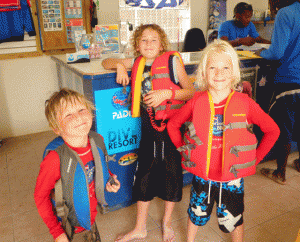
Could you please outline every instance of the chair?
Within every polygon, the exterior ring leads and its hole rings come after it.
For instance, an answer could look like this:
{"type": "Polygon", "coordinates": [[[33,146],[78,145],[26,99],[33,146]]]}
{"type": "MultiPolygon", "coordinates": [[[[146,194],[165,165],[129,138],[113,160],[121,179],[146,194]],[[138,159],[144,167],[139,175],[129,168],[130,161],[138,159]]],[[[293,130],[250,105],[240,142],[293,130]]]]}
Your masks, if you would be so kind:
{"type": "Polygon", "coordinates": [[[199,51],[203,50],[206,46],[206,43],[204,35],[202,30],[198,28],[191,28],[193,29],[189,29],[186,33],[183,46],[183,52],[190,52],[199,51]]]}

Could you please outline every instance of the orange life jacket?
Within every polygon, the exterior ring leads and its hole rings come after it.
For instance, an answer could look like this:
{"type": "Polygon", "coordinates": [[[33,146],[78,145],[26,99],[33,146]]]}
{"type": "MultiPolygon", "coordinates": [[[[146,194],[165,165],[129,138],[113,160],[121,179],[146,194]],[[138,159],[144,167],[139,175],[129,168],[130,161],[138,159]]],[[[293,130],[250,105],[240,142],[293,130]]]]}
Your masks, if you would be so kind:
{"type": "MultiPolygon", "coordinates": [[[[223,143],[222,166],[222,175],[219,181],[228,181],[255,174],[256,152],[257,140],[251,129],[251,124],[246,123],[249,110],[248,97],[244,94],[233,91],[229,96],[224,109],[223,128],[223,143]]],[[[199,96],[194,105],[192,123],[189,125],[188,136],[184,139],[186,144],[178,148],[184,157],[182,161],[182,167],[188,171],[208,181],[209,170],[211,159],[214,118],[215,113],[213,100],[208,91],[196,94],[199,96]]]]}
{"type": "MultiPolygon", "coordinates": [[[[174,77],[173,68],[173,64],[171,56],[175,55],[179,57],[182,64],[183,62],[179,53],[175,51],[169,51],[156,58],[153,63],[151,67],[152,87],[153,90],[168,89],[172,90],[178,90],[182,88],[179,85],[175,84],[174,77]]],[[[143,56],[139,56],[135,61],[133,66],[131,75],[132,95],[132,102],[131,111],[132,117],[139,117],[140,115],[141,90],[141,86],[143,79],[143,74],[146,60],[143,56]]],[[[155,120],[163,120],[167,119],[183,105],[184,101],[175,100],[171,100],[170,110],[167,110],[167,104],[170,104],[170,100],[166,100],[160,104],[159,107],[155,108],[155,120]]]]}

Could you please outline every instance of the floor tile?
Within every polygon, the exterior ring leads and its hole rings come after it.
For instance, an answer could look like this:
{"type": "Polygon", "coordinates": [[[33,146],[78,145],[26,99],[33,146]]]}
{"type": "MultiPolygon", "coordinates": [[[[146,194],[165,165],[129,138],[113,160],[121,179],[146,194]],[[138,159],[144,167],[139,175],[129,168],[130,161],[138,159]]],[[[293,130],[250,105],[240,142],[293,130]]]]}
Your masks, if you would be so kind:
{"type": "Polygon", "coordinates": [[[276,237],[279,241],[284,242],[295,242],[298,232],[300,228],[300,207],[298,207],[298,208],[277,217],[273,219],[262,224],[261,223],[261,227],[265,229],[270,233],[276,237]]]}
{"type": "Polygon", "coordinates": [[[10,242],[14,241],[14,237],[13,222],[13,217],[11,216],[6,216],[8,217],[4,217],[0,218],[0,234],[1,242],[10,242]]]}
{"type": "Polygon", "coordinates": [[[0,218],[8,216],[12,214],[12,207],[10,193],[9,184],[8,179],[1,179],[0,194],[0,218]]]}
{"type": "Polygon", "coordinates": [[[47,233],[49,231],[47,227],[38,213],[37,209],[33,210],[16,214],[13,215],[13,221],[14,231],[15,241],[18,241],[27,240],[33,237],[47,233]]]}
{"type": "Polygon", "coordinates": [[[293,188],[298,190],[299,192],[300,190],[300,175],[298,176],[296,176],[292,178],[287,181],[287,185],[291,186],[293,188]]]}
{"type": "Polygon", "coordinates": [[[27,191],[23,191],[16,193],[11,194],[12,213],[15,214],[25,212],[36,209],[36,207],[34,199],[34,190],[29,190],[27,191]]]}
{"type": "Polygon", "coordinates": [[[50,232],[49,234],[48,232],[43,234],[37,235],[35,235],[30,238],[24,240],[16,241],[14,242],[53,242],[53,238],[51,234],[50,236],[50,232]]]}
{"type": "MultiPolygon", "coordinates": [[[[99,231],[101,236],[104,240],[109,241],[113,241],[110,239],[114,239],[118,236],[117,235],[126,233],[130,231],[134,228],[136,220],[137,209],[137,205],[135,204],[134,204],[130,206],[119,210],[118,210],[105,214],[98,214],[96,219],[99,231]]],[[[147,221],[147,230],[152,230],[158,227],[150,216],[148,216],[147,221]]]]}
{"type": "Polygon", "coordinates": [[[293,187],[286,185],[285,185],[276,184],[261,188],[258,192],[261,196],[265,196],[269,198],[271,201],[287,211],[289,211],[300,206],[300,191],[293,188],[293,187]]]}
{"type": "Polygon", "coordinates": [[[245,195],[245,209],[244,214],[245,230],[247,230],[260,224],[266,221],[274,218],[287,211],[286,209],[277,204],[268,197],[263,194],[262,194],[260,190],[257,190],[245,195]]]}

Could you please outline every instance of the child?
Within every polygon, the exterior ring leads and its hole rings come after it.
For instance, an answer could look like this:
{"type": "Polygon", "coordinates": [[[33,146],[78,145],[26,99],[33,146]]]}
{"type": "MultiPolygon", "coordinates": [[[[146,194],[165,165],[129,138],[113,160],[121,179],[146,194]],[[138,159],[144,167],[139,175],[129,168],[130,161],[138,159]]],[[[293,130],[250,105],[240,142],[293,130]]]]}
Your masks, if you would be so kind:
{"type": "MultiPolygon", "coordinates": [[[[132,108],[132,116],[135,117],[141,116],[142,122],[142,136],[139,151],[139,161],[133,191],[133,200],[137,201],[137,219],[135,228],[127,234],[119,236],[116,241],[127,241],[147,237],[146,220],[151,199],[157,196],[165,201],[165,211],[162,223],[164,241],[174,241],[175,236],[170,224],[170,220],[172,211],[176,202],[180,201],[182,197],[182,185],[183,187],[182,169],[180,165],[180,154],[177,152],[168,135],[165,128],[166,117],[169,113],[156,112],[155,120],[152,114],[153,110],[166,107],[168,108],[169,102],[176,103],[190,99],[194,93],[194,87],[186,73],[184,67],[180,62],[180,58],[172,58],[170,63],[170,57],[179,53],[167,52],[168,42],[165,32],[156,24],[140,25],[135,31],[133,35],[133,44],[136,60],[132,58],[122,59],[106,59],[102,63],[105,69],[117,69],[117,83],[124,85],[129,84],[129,79],[126,68],[127,69],[132,67],[132,97],[133,101],[132,108]],[[174,80],[175,84],[167,76],[170,75],[175,76],[174,80]],[[156,120],[160,114],[162,120],[156,120]],[[162,75],[165,77],[158,77],[155,75],[162,75]]],[[[170,111],[174,111],[173,109],[169,107],[170,111]]]]}
{"type": "Polygon", "coordinates": [[[95,218],[97,214],[96,209],[98,202],[105,200],[101,195],[105,189],[101,189],[101,183],[106,182],[106,190],[115,193],[119,190],[120,184],[116,175],[111,175],[116,184],[112,185],[107,181],[110,176],[105,162],[105,158],[99,150],[100,148],[105,155],[106,151],[102,136],[94,132],[90,131],[92,123],[92,115],[93,105],[82,95],[74,91],[66,89],[54,93],[46,103],[45,114],[50,126],[56,134],[60,136],[53,141],[47,146],[46,151],[49,151],[41,164],[40,171],[37,180],[34,196],[39,213],[48,227],[52,235],[56,242],[66,242],[73,237],[73,232],[75,233],[73,241],[100,241],[100,237],[95,222],[95,218]],[[66,205],[69,209],[68,218],[72,227],[71,232],[67,231],[69,223],[63,227],[53,210],[51,199],[52,191],[61,177],[63,196],[66,205]],[[73,189],[67,186],[69,181],[73,182],[73,189]],[[83,240],[84,237],[93,237],[94,239],[83,240]],[[75,166],[74,173],[74,178],[70,174],[75,166]],[[65,162],[68,170],[64,172],[64,166],[65,162]],[[85,208],[87,215],[83,217],[85,208]],[[80,208],[76,210],[76,204],[80,208]],[[87,203],[87,208],[83,205],[87,203]],[[68,176],[72,178],[67,180],[68,176]],[[74,197],[73,200],[69,197],[74,197]],[[104,177],[106,180],[102,181],[104,177]]]}
{"type": "Polygon", "coordinates": [[[194,97],[169,120],[167,127],[171,140],[186,159],[182,161],[183,168],[194,174],[191,196],[188,212],[189,216],[187,241],[194,241],[198,227],[206,224],[210,218],[214,202],[218,203],[217,214],[220,229],[226,233],[231,233],[233,241],[243,241],[244,182],[243,177],[255,174],[255,166],[261,161],[271,148],[279,136],[279,129],[275,122],[261,109],[259,105],[245,94],[233,91],[240,80],[240,73],[238,56],[233,48],[227,41],[215,40],[202,53],[197,75],[196,83],[201,91],[195,93],[194,97]],[[179,127],[188,120],[193,120],[190,126],[190,144],[184,144],[179,127]],[[256,150],[257,140],[251,129],[252,124],[258,125],[264,134],[258,148],[256,150]]]}
{"type": "Polygon", "coordinates": [[[218,34],[218,38],[229,41],[230,44],[234,47],[242,45],[251,46],[256,43],[254,42],[261,43],[271,44],[271,42],[260,37],[254,25],[251,20],[253,13],[252,5],[248,4],[244,2],[240,2],[235,6],[234,11],[234,20],[224,21],[220,26],[218,34]]]}

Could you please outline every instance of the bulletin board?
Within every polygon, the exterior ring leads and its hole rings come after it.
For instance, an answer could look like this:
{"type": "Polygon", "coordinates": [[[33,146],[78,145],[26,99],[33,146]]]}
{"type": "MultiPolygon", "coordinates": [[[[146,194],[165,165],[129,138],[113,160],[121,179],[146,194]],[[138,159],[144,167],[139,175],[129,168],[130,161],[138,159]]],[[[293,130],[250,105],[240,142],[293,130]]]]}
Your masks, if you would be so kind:
{"type": "Polygon", "coordinates": [[[89,8],[91,1],[89,0],[42,0],[36,1],[38,16],[39,27],[39,31],[41,42],[41,48],[43,51],[52,50],[59,50],[70,49],[75,48],[74,39],[74,31],[84,29],[87,33],[91,33],[90,16],[89,8]]]}

